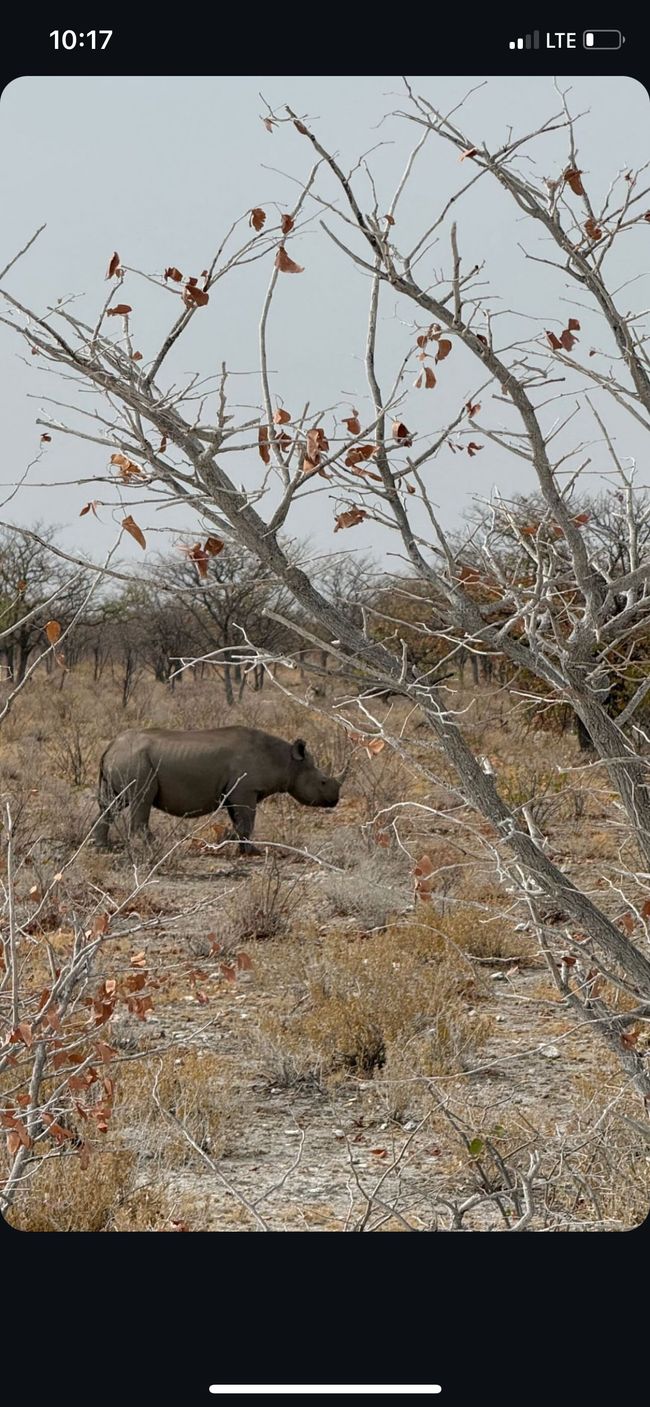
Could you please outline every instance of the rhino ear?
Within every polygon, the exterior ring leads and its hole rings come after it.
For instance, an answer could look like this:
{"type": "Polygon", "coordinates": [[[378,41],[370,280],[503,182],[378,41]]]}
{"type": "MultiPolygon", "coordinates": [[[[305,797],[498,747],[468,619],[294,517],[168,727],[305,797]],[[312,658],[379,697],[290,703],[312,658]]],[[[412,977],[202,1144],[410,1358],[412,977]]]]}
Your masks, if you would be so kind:
{"type": "Polygon", "coordinates": [[[291,747],[291,755],[293,760],[304,760],[306,755],[306,745],[305,741],[299,738],[294,741],[291,747]]]}

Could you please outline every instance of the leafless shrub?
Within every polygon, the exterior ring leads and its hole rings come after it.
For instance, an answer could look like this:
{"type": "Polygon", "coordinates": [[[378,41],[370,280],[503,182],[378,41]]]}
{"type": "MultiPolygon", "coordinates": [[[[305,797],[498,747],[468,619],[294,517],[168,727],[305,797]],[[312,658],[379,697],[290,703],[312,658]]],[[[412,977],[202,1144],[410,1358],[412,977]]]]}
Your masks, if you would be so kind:
{"type": "Polygon", "coordinates": [[[360,855],[354,867],[344,872],[328,870],[321,876],[320,889],[334,914],[354,917],[362,928],[369,929],[384,927],[390,916],[398,912],[405,912],[412,906],[413,888],[409,873],[409,858],[398,852],[388,853],[375,847],[373,852],[360,855]]]}

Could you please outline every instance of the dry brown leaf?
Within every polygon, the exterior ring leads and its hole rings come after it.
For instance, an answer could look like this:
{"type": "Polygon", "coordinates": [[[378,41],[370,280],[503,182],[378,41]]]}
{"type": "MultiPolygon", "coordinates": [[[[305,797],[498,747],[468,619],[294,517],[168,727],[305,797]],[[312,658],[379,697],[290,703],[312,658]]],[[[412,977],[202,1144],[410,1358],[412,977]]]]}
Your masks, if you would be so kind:
{"type": "Polygon", "coordinates": [[[602,237],[602,229],[592,216],[585,222],[584,228],[587,235],[591,240],[596,241],[602,237]]]}
{"type": "MultiPolygon", "coordinates": [[[[372,472],[371,471],[360,466],[354,467],[352,472],[357,476],[369,479],[379,483],[383,482],[381,476],[372,472]]],[[[414,492],[414,490],[407,484],[409,491],[414,492]]]]}
{"type": "Polygon", "coordinates": [[[395,420],[392,424],[392,437],[405,447],[410,447],[413,442],[411,434],[403,422],[395,420]]]}
{"type": "Polygon", "coordinates": [[[273,418],[274,424],[285,424],[291,422],[291,414],[285,409],[279,408],[274,413],[273,418]]]}
{"type": "Polygon", "coordinates": [[[109,279],[121,273],[120,258],[119,254],[115,251],[111,257],[105,278],[109,279]]]}
{"type": "Polygon", "coordinates": [[[475,147],[471,147],[462,151],[459,157],[459,161],[463,161],[475,157],[478,153],[478,149],[475,147]]]}
{"type": "Polygon", "coordinates": [[[7,1134],[6,1141],[8,1156],[13,1158],[21,1145],[21,1140],[18,1131],[15,1129],[11,1129],[7,1134]]]}
{"type": "Polygon", "coordinates": [[[141,547],[144,550],[146,546],[146,540],[141,530],[130,514],[122,520],[122,526],[134,539],[141,547]]]}
{"type": "Polygon", "coordinates": [[[190,558],[196,566],[199,577],[206,578],[208,574],[208,565],[209,557],[204,547],[197,543],[190,549],[188,554],[190,558]]]}
{"type": "Polygon", "coordinates": [[[209,301],[209,293],[197,287],[195,279],[189,279],[183,293],[183,300],[189,308],[201,306],[205,306],[209,301]]]}
{"type": "Polygon", "coordinates": [[[49,433],[45,432],[40,436],[41,442],[50,443],[52,438],[49,433]]]}
{"type": "Polygon", "coordinates": [[[106,315],[110,317],[120,315],[125,316],[132,312],[132,306],[124,303],[120,303],[112,308],[108,308],[106,315]]]}
{"type": "Polygon", "coordinates": [[[564,172],[564,182],[569,185],[574,194],[580,196],[585,194],[584,188],[581,179],[582,171],[577,168],[569,166],[564,172]]]}
{"type": "Polygon", "coordinates": [[[165,282],[169,279],[176,282],[182,282],[183,276],[180,270],[174,266],[171,266],[165,269],[164,276],[165,282]]]}
{"type": "Polygon", "coordinates": [[[436,355],[436,362],[439,362],[443,360],[448,356],[452,349],[452,341],[446,338],[440,338],[438,342],[438,349],[436,355]]]}
{"type": "Polygon", "coordinates": [[[436,378],[432,368],[426,365],[420,372],[414,383],[415,388],[419,389],[423,387],[427,389],[433,389],[436,384],[436,378]]]}
{"type": "Polygon", "coordinates": [[[260,425],[258,433],[258,450],[261,458],[266,465],[270,465],[270,451],[268,441],[268,427],[265,425],[260,425]]]}
{"type": "Polygon", "coordinates": [[[293,261],[286,252],[284,245],[281,245],[277,252],[275,260],[275,267],[278,271],[288,273],[299,273],[304,271],[304,268],[293,261]]]}
{"type": "Polygon", "coordinates": [[[322,428],[320,427],[315,427],[307,431],[306,440],[307,438],[308,453],[311,455],[318,451],[325,451],[329,449],[329,443],[322,428]]]}
{"type": "Polygon", "coordinates": [[[368,516],[364,510],[357,507],[352,508],[337,515],[335,521],[336,521],[335,532],[358,525],[368,516]]]}
{"type": "Polygon", "coordinates": [[[478,444],[474,442],[471,442],[466,446],[469,457],[473,457],[474,455],[482,450],[483,446],[478,444]]]}
{"type": "Polygon", "coordinates": [[[261,231],[266,221],[266,213],[261,207],[256,207],[251,210],[249,222],[250,226],[254,228],[256,232],[261,231]]]}
{"type": "Polygon", "coordinates": [[[54,644],[60,639],[62,631],[60,623],[55,620],[49,620],[44,627],[47,638],[50,644],[54,644]]]}
{"type": "Polygon", "coordinates": [[[343,420],[343,423],[351,435],[356,435],[360,434],[361,428],[357,410],[353,409],[351,416],[343,420]]]}
{"type": "Polygon", "coordinates": [[[286,213],[281,216],[281,224],[282,234],[287,235],[294,227],[294,221],[293,217],[286,213]]]}
{"type": "Polygon", "coordinates": [[[555,350],[561,350],[562,344],[559,338],[552,331],[546,330],[545,334],[552,348],[555,350]]]}
{"type": "Polygon", "coordinates": [[[216,556],[223,550],[225,545],[223,541],[213,536],[209,536],[204,544],[205,550],[210,556],[216,556]]]}
{"type": "Polygon", "coordinates": [[[351,447],[344,462],[346,467],[352,468],[370,458],[375,454],[377,447],[375,444],[362,444],[351,447]]]}

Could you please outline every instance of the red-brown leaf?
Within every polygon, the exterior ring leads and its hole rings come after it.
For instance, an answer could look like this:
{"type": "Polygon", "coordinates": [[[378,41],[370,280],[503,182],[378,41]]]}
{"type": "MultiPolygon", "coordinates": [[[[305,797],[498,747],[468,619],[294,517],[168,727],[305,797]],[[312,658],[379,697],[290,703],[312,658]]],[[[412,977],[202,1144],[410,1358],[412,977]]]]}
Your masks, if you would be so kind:
{"type": "Polygon", "coordinates": [[[320,427],[315,427],[307,431],[306,439],[307,439],[308,454],[313,457],[316,452],[329,450],[329,443],[322,428],[320,427]]]}
{"type": "Polygon", "coordinates": [[[304,268],[293,261],[286,252],[284,245],[281,245],[277,252],[275,260],[275,267],[278,271],[286,273],[299,273],[304,271],[304,268]]]}
{"type": "Polygon", "coordinates": [[[44,442],[47,443],[51,442],[52,437],[48,432],[42,433],[40,438],[42,443],[44,442]]]}
{"type": "Polygon", "coordinates": [[[552,331],[546,330],[545,334],[552,348],[555,350],[561,349],[562,345],[560,340],[552,331]]]}
{"type": "Polygon", "coordinates": [[[260,425],[258,433],[258,450],[261,458],[266,465],[270,465],[270,451],[268,441],[268,427],[264,425],[260,425]]]}
{"type": "Polygon", "coordinates": [[[585,222],[584,228],[587,235],[592,241],[598,241],[602,236],[602,229],[592,216],[585,222]]]}
{"type": "Polygon", "coordinates": [[[285,424],[291,422],[291,414],[285,409],[279,408],[274,413],[273,418],[274,424],[285,424]]]}
{"type": "Polygon", "coordinates": [[[474,455],[482,450],[483,446],[478,444],[474,442],[471,442],[466,446],[469,457],[473,457],[474,455]]]}
{"type": "Polygon", "coordinates": [[[49,620],[44,627],[47,638],[50,644],[54,644],[60,639],[61,633],[61,626],[59,622],[55,620],[49,620]]]}
{"type": "Polygon", "coordinates": [[[249,222],[250,226],[254,228],[256,232],[261,231],[266,221],[266,213],[261,207],[256,207],[251,210],[249,222]]]}
{"type": "Polygon", "coordinates": [[[573,348],[576,342],[576,339],[568,328],[561,333],[560,340],[562,346],[566,351],[570,352],[573,348]]]}
{"type": "Polygon", "coordinates": [[[116,465],[119,469],[121,478],[127,483],[133,478],[137,478],[142,476],[142,469],[122,453],[114,453],[111,457],[111,463],[116,465]]]}
{"type": "Polygon", "coordinates": [[[351,435],[356,435],[360,434],[361,428],[357,410],[353,410],[352,415],[342,421],[351,435]]]}
{"type": "Polygon", "coordinates": [[[574,194],[579,196],[585,194],[584,188],[581,179],[582,171],[577,168],[569,166],[564,172],[564,182],[569,185],[574,194]]]}
{"type": "Polygon", "coordinates": [[[120,315],[125,316],[132,312],[132,306],[124,303],[121,303],[111,308],[107,308],[107,316],[111,317],[120,315]]]}
{"type": "Polygon", "coordinates": [[[208,554],[205,549],[201,544],[197,543],[190,549],[189,556],[194,563],[201,578],[206,578],[208,574],[208,554]]]}
{"type": "Polygon", "coordinates": [[[171,266],[165,269],[164,276],[165,281],[170,280],[177,282],[182,282],[183,278],[182,272],[174,266],[171,266]]]}
{"type": "Polygon", "coordinates": [[[392,437],[405,447],[410,447],[413,442],[411,434],[403,422],[395,420],[392,425],[392,437]]]}
{"type": "Polygon", "coordinates": [[[439,362],[446,358],[452,350],[452,341],[446,338],[440,338],[438,342],[438,347],[435,360],[439,362]]]}
{"type": "Polygon", "coordinates": [[[336,532],[342,529],[349,528],[357,525],[363,521],[368,515],[364,510],[357,507],[352,508],[337,515],[336,516],[336,525],[334,531],[336,532]]]}
{"type": "Polygon", "coordinates": [[[375,454],[377,446],[373,444],[354,445],[349,450],[345,460],[345,467],[352,468],[370,458],[375,454]]]}
{"type": "Polygon", "coordinates": [[[216,556],[223,550],[225,545],[223,541],[213,536],[209,536],[204,544],[205,550],[210,556],[216,556]]]}
{"type": "Polygon", "coordinates": [[[114,251],[109,263],[106,275],[106,279],[109,279],[121,273],[120,261],[120,257],[118,253],[114,251]]]}
{"type": "Polygon", "coordinates": [[[459,157],[459,161],[463,161],[475,157],[478,153],[478,149],[474,147],[470,147],[462,151],[459,157]]]}
{"type": "Polygon", "coordinates": [[[122,526],[144,550],[146,546],[146,540],[141,530],[130,514],[122,520],[122,526]]]}
{"type": "Polygon", "coordinates": [[[209,293],[204,290],[199,289],[196,285],[196,280],[189,280],[183,292],[183,300],[188,307],[205,306],[209,301],[209,293]]]}
{"type": "Polygon", "coordinates": [[[286,213],[281,216],[281,224],[282,234],[287,235],[294,227],[294,221],[293,217],[286,213]]]}
{"type": "Polygon", "coordinates": [[[432,368],[426,365],[421,371],[415,381],[415,388],[419,389],[423,387],[427,389],[431,389],[435,387],[436,383],[436,378],[432,368]]]}

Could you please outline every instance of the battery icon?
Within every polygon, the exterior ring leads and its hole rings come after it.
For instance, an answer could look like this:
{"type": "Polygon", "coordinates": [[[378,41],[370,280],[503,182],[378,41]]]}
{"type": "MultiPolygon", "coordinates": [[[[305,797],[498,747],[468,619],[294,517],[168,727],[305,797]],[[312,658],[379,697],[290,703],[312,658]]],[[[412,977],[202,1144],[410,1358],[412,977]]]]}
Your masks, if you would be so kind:
{"type": "Polygon", "coordinates": [[[583,35],[583,45],[586,49],[603,50],[616,50],[620,48],[625,41],[624,37],[619,30],[615,29],[595,30],[585,31],[583,35]]]}

